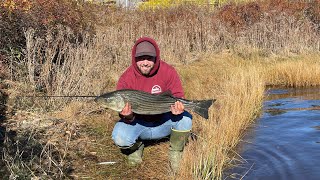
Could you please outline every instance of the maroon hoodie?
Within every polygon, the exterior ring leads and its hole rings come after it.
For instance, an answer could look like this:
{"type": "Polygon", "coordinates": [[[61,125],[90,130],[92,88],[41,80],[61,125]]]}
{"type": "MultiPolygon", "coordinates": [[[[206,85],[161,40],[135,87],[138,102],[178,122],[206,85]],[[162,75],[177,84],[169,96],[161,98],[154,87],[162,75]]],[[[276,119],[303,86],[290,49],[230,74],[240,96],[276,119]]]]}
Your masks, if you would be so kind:
{"type": "Polygon", "coordinates": [[[158,46],[154,40],[148,37],[143,37],[138,39],[132,49],[132,64],[121,76],[118,82],[117,86],[117,90],[124,89],[131,89],[144,91],[153,94],[158,94],[163,92],[170,91],[173,96],[180,98],[184,98],[184,94],[180,79],[178,74],[174,68],[163,61],[160,57],[160,51],[158,46]],[[136,64],[135,56],[136,50],[136,45],[143,41],[148,41],[153,44],[156,50],[156,55],[157,53],[155,64],[148,77],[141,74],[136,64]]]}

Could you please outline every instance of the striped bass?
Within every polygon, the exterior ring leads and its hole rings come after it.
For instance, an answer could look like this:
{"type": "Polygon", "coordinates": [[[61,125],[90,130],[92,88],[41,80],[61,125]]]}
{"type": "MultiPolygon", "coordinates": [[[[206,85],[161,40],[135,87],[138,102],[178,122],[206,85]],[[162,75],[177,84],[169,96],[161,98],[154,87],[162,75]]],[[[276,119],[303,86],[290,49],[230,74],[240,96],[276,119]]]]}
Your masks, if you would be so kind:
{"type": "Polygon", "coordinates": [[[150,115],[166,113],[171,111],[171,106],[177,101],[181,101],[184,105],[186,110],[190,110],[196,113],[202,117],[208,120],[208,109],[216,99],[204,100],[189,100],[181,98],[176,98],[170,93],[166,92],[159,94],[151,94],[146,92],[135,90],[125,89],[123,90],[119,90],[100,95],[94,100],[99,103],[104,107],[111,109],[118,112],[121,112],[127,102],[131,105],[132,111],[137,114],[146,115],[150,115]]]}

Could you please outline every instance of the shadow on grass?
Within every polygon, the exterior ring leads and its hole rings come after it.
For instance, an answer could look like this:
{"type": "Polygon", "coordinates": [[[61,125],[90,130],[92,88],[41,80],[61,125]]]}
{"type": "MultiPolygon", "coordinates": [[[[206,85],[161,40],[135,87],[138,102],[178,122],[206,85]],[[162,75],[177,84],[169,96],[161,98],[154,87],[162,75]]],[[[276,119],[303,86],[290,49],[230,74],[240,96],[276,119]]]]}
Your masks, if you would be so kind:
{"type": "MultiPolygon", "coordinates": [[[[10,138],[14,138],[12,137],[16,136],[16,132],[12,131],[11,131],[8,133],[6,133],[6,129],[5,124],[4,124],[7,119],[6,115],[7,109],[6,102],[7,104],[8,95],[0,90],[0,150],[1,156],[2,158],[3,157],[4,143],[6,136],[10,136],[10,138]]],[[[10,173],[9,172],[6,167],[5,161],[1,158],[0,161],[0,177],[5,178],[9,178],[10,173]]]]}

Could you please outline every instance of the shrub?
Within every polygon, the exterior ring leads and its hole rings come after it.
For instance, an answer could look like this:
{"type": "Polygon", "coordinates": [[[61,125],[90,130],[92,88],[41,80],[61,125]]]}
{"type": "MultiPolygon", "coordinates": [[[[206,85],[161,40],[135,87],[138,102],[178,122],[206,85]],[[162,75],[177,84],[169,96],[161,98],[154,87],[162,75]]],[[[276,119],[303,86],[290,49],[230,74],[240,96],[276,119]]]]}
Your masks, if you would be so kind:
{"type": "Polygon", "coordinates": [[[24,0],[5,0],[0,2],[0,28],[1,32],[0,37],[0,54],[10,56],[12,51],[22,51],[26,44],[24,32],[30,28],[35,29],[38,36],[44,36],[49,29],[55,29],[57,25],[61,25],[69,27],[76,33],[80,31],[85,30],[93,32],[92,22],[94,21],[94,15],[91,11],[93,4],[78,3],[77,1],[59,0],[32,0],[28,1],[24,0]]]}
{"type": "MultiPolygon", "coordinates": [[[[164,8],[173,7],[173,6],[189,4],[203,6],[221,6],[226,4],[230,2],[230,0],[149,0],[149,1],[142,3],[141,3],[139,7],[142,9],[147,9],[152,8],[150,9],[159,8],[164,8]]],[[[235,3],[249,2],[254,0],[235,0],[237,1],[232,1],[235,3]]]]}

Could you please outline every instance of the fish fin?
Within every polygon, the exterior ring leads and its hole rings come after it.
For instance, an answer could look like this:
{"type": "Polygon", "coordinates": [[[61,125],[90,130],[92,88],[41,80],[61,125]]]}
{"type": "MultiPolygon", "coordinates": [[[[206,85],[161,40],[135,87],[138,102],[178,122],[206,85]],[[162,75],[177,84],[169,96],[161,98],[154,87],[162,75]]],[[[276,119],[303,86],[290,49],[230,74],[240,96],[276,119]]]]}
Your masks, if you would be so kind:
{"type": "Polygon", "coordinates": [[[202,117],[206,119],[208,119],[208,111],[210,107],[216,100],[217,99],[213,99],[211,100],[205,100],[195,101],[196,105],[193,109],[193,111],[202,117]]]}

